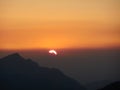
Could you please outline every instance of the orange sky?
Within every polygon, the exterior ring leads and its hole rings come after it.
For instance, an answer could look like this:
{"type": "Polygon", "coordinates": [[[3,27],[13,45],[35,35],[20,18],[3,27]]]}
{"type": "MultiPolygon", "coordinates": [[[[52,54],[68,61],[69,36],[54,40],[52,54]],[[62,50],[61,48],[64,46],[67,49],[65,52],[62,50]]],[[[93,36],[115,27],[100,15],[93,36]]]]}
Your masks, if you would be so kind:
{"type": "Polygon", "coordinates": [[[120,46],[120,21],[119,23],[120,17],[120,7],[119,5],[120,1],[118,0],[0,0],[0,49],[25,49],[46,48],[90,48],[103,47],[120,46]]]}

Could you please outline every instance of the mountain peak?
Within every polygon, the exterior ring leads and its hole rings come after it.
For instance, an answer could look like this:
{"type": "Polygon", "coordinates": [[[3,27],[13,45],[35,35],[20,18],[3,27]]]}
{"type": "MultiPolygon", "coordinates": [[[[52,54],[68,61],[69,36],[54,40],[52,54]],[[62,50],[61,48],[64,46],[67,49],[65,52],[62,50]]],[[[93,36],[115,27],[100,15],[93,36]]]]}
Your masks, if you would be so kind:
{"type": "Polygon", "coordinates": [[[17,90],[23,88],[21,89],[35,90],[36,88],[40,90],[49,90],[51,89],[62,90],[60,89],[64,90],[68,89],[73,90],[85,90],[85,88],[76,81],[74,79],[70,78],[62,73],[62,72],[57,69],[52,69],[44,67],[39,67],[37,63],[34,62],[30,59],[27,60],[22,57],[17,53],[15,53],[10,55],[9,55],[1,59],[0,61],[3,61],[0,64],[0,83],[2,83],[2,88],[5,88],[5,90],[17,90]],[[10,81],[10,82],[8,81],[9,79],[10,81]]]}
{"type": "Polygon", "coordinates": [[[20,56],[20,54],[18,53],[14,53],[9,56],[20,56]]]}
{"type": "Polygon", "coordinates": [[[14,54],[11,54],[3,58],[3,59],[10,60],[23,60],[24,59],[21,55],[17,53],[12,53],[14,54]]]}

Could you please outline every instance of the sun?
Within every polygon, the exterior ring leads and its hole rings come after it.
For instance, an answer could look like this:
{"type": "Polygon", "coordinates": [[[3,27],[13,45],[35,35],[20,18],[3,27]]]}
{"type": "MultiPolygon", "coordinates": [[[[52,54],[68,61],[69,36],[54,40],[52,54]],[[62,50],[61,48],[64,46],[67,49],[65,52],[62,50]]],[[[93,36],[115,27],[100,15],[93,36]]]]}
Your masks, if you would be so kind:
{"type": "Polygon", "coordinates": [[[57,52],[54,50],[49,50],[49,53],[52,55],[57,55],[57,52]]]}

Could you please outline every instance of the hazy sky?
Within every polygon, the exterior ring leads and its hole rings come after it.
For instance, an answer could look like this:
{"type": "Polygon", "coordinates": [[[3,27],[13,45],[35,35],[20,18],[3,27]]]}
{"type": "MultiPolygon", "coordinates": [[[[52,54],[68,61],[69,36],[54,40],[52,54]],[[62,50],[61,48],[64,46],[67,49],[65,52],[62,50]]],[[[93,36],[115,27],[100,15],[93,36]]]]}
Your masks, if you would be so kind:
{"type": "Polygon", "coordinates": [[[120,21],[120,1],[118,0],[0,0],[0,49],[17,49],[48,48],[90,48],[103,47],[120,46],[120,21]]]}

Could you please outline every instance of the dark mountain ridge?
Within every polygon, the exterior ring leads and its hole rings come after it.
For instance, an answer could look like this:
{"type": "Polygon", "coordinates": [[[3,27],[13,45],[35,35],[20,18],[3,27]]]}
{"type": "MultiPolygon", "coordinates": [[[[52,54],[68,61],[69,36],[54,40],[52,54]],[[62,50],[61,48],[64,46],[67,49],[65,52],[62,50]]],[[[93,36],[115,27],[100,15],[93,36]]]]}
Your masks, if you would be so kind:
{"type": "Polygon", "coordinates": [[[111,83],[108,85],[107,85],[104,87],[100,89],[96,89],[99,90],[120,90],[120,81],[116,81],[116,82],[111,83]]]}
{"type": "Polygon", "coordinates": [[[34,90],[85,90],[85,88],[75,80],[63,74],[60,70],[53,68],[40,67],[37,63],[34,62],[30,59],[25,59],[17,53],[14,54],[10,55],[9,55],[5,57],[0,59],[0,89],[3,90],[17,90],[21,89],[34,90]]]}
{"type": "Polygon", "coordinates": [[[100,81],[91,82],[85,85],[85,87],[89,90],[97,90],[97,89],[105,87],[107,85],[108,85],[114,81],[106,80],[98,80],[100,81]]]}

